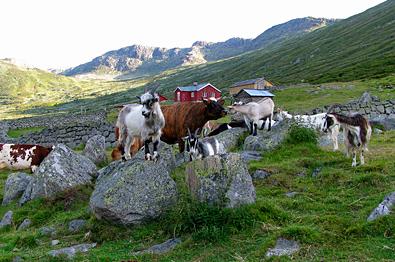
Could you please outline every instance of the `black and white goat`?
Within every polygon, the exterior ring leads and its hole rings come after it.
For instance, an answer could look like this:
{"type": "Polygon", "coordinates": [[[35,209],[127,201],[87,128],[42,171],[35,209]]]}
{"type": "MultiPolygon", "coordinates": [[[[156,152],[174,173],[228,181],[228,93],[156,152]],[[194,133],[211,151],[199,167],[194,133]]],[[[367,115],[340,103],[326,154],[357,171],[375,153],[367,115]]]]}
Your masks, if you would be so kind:
{"type": "Polygon", "coordinates": [[[158,147],[161,134],[161,130],[165,125],[165,120],[159,104],[159,94],[152,92],[147,92],[140,97],[139,96],[140,104],[132,104],[124,106],[120,113],[119,113],[116,125],[119,129],[118,145],[123,145],[124,151],[124,159],[131,159],[130,148],[136,139],[140,139],[144,141],[145,153],[145,160],[156,160],[158,157],[158,147]],[[153,142],[153,155],[150,154],[149,146],[149,142],[153,142]]]}
{"type": "Polygon", "coordinates": [[[335,125],[339,125],[343,128],[343,132],[346,150],[347,157],[352,151],[352,164],[353,168],[357,164],[356,157],[356,151],[360,149],[360,164],[363,165],[365,161],[364,160],[364,152],[369,150],[367,147],[370,140],[372,130],[368,120],[360,114],[356,114],[349,116],[345,116],[340,114],[334,113],[328,113],[325,118],[325,121],[323,125],[323,131],[326,132],[335,125]]]}
{"type": "Polygon", "coordinates": [[[196,130],[192,135],[188,127],[188,136],[184,138],[186,141],[186,151],[188,152],[190,159],[190,161],[197,159],[201,159],[210,156],[216,155],[220,153],[220,144],[218,140],[216,138],[212,137],[208,137],[200,139],[198,133],[199,133],[199,129],[196,130]]]}

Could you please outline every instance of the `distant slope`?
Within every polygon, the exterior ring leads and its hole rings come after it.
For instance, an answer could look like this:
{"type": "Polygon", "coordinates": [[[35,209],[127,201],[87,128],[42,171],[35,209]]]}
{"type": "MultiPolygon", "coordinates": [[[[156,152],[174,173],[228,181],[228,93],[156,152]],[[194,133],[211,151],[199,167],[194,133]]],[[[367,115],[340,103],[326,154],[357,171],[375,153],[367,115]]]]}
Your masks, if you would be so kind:
{"type": "Polygon", "coordinates": [[[122,78],[150,75],[183,65],[189,65],[200,64],[226,58],[240,54],[245,52],[262,48],[274,43],[278,43],[284,40],[299,36],[334,23],[336,20],[330,19],[306,17],[292,20],[282,24],[272,27],[254,39],[232,38],[224,42],[212,43],[201,41],[196,41],[190,48],[174,48],[170,49],[155,47],[150,47],[138,45],[134,45],[105,53],[89,62],[67,70],[63,74],[69,76],[97,73],[98,74],[125,74],[122,78]]]}
{"type": "MultiPolygon", "coordinates": [[[[5,60],[0,60],[0,119],[11,118],[19,116],[28,115],[31,110],[35,108],[50,108],[58,104],[57,110],[68,112],[67,103],[75,102],[81,99],[86,100],[100,96],[107,95],[117,92],[140,86],[146,83],[145,80],[140,80],[125,82],[85,81],[58,75],[37,69],[25,68],[11,63],[5,60]]],[[[41,114],[43,112],[37,109],[35,113],[41,114]]],[[[79,107],[74,104],[74,109],[79,107]]],[[[94,104],[90,107],[94,108],[94,104]]]]}
{"type": "Polygon", "coordinates": [[[176,86],[193,83],[193,81],[204,82],[210,82],[225,90],[233,83],[240,80],[265,76],[269,80],[273,81],[277,84],[308,82],[313,83],[321,83],[335,81],[349,81],[358,79],[383,77],[395,73],[395,0],[385,2],[362,13],[338,22],[331,26],[322,28],[310,33],[284,42],[278,45],[273,45],[269,48],[258,50],[220,61],[181,69],[164,73],[156,79],[166,91],[170,91],[176,86]]]}

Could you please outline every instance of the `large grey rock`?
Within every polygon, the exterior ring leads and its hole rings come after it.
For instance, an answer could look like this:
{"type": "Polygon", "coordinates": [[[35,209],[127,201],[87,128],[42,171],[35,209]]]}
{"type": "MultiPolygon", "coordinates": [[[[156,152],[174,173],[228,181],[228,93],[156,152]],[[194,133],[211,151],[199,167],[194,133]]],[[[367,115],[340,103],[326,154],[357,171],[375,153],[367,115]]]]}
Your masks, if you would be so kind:
{"type": "Polygon", "coordinates": [[[261,152],[255,151],[242,151],[241,154],[241,158],[245,161],[259,160],[263,157],[262,156],[261,152]]]}
{"type": "Polygon", "coordinates": [[[288,256],[293,254],[294,253],[299,251],[300,250],[300,246],[299,245],[296,241],[284,239],[285,238],[280,238],[278,239],[277,240],[276,245],[275,247],[268,250],[266,254],[266,257],[278,256],[282,256],[286,255],[288,256]]]}
{"type": "Polygon", "coordinates": [[[246,128],[232,128],[230,129],[225,131],[213,137],[216,137],[220,144],[220,151],[223,153],[228,152],[233,148],[234,148],[238,145],[240,137],[246,132],[246,128]]]}
{"type": "Polygon", "coordinates": [[[83,155],[87,157],[93,162],[96,164],[102,163],[102,162],[106,161],[107,158],[105,148],[105,137],[101,135],[96,135],[88,139],[88,140],[82,154],[83,155]]]}
{"type": "Polygon", "coordinates": [[[395,115],[393,114],[389,114],[391,115],[378,115],[371,118],[370,121],[371,124],[382,125],[386,130],[390,130],[395,129],[395,115]]]}
{"type": "Polygon", "coordinates": [[[291,123],[289,120],[285,120],[280,122],[280,123],[273,127],[271,131],[263,130],[258,130],[257,136],[253,136],[251,135],[246,138],[244,142],[243,150],[262,151],[266,151],[271,150],[278,145],[283,142],[286,137],[288,131],[291,123]]]}
{"type": "Polygon", "coordinates": [[[13,211],[9,210],[11,211],[6,212],[1,221],[0,222],[0,229],[4,227],[11,226],[13,218],[13,211]]]}
{"type": "Polygon", "coordinates": [[[17,230],[20,231],[18,230],[23,230],[29,227],[30,227],[30,226],[32,222],[30,219],[24,219],[24,220],[19,226],[17,230]]]}
{"type": "Polygon", "coordinates": [[[81,244],[70,247],[60,249],[56,250],[52,250],[48,252],[49,255],[55,257],[56,257],[63,255],[68,257],[66,258],[72,259],[75,255],[77,253],[85,253],[89,251],[90,249],[95,247],[96,245],[96,243],[93,243],[89,244],[81,244]]]}
{"type": "Polygon", "coordinates": [[[50,197],[59,192],[81,185],[89,184],[94,176],[96,176],[97,172],[95,164],[85,156],[79,155],[63,144],[58,144],[53,150],[43,161],[35,172],[33,177],[19,202],[21,205],[30,200],[40,197],[50,197]]]}
{"type": "Polygon", "coordinates": [[[56,229],[53,227],[42,227],[39,229],[39,233],[44,236],[49,236],[49,235],[53,236],[56,235],[56,229]]]}
{"type": "Polygon", "coordinates": [[[375,102],[379,101],[379,98],[376,96],[372,96],[369,92],[365,91],[359,99],[358,102],[361,103],[368,103],[375,102]]]}
{"type": "Polygon", "coordinates": [[[181,243],[181,239],[177,238],[173,238],[168,240],[163,243],[155,245],[147,249],[141,251],[135,252],[131,255],[155,254],[163,254],[168,252],[175,248],[175,247],[181,243]]]}
{"type": "MultiPolygon", "coordinates": [[[[329,148],[333,149],[333,142],[329,135],[327,134],[321,133],[318,139],[318,145],[321,147],[331,147],[329,148]]],[[[338,135],[338,145],[342,145],[340,144],[344,143],[344,137],[342,132],[341,131],[338,135]]]]}
{"type": "Polygon", "coordinates": [[[256,198],[255,188],[254,188],[251,177],[248,172],[246,164],[242,160],[240,154],[234,153],[229,153],[231,154],[211,156],[201,160],[197,160],[189,163],[186,168],[188,189],[191,193],[198,201],[216,205],[229,207],[233,208],[241,205],[254,203],[256,198]]]}
{"type": "Polygon", "coordinates": [[[10,203],[11,201],[16,199],[20,197],[24,192],[26,189],[32,178],[32,177],[27,174],[19,172],[17,173],[13,173],[9,175],[7,179],[5,184],[4,195],[2,203],[2,205],[6,205],[10,203]]]}
{"type": "Polygon", "coordinates": [[[271,176],[271,173],[268,172],[264,170],[256,170],[252,175],[252,179],[255,180],[262,180],[267,178],[271,176]]]}
{"type": "Polygon", "coordinates": [[[177,197],[177,190],[175,182],[170,176],[170,172],[175,166],[175,162],[171,147],[162,143],[159,152],[161,156],[157,162],[143,160],[141,155],[137,154],[138,156],[128,161],[117,161],[105,169],[100,171],[100,175],[97,180],[95,189],[90,200],[90,208],[97,218],[107,220],[126,225],[133,224],[137,224],[157,217],[176,203],[177,197]]]}
{"type": "Polygon", "coordinates": [[[393,205],[395,204],[395,192],[391,192],[393,193],[388,194],[384,199],[371,213],[367,219],[367,221],[372,221],[382,216],[388,215],[391,213],[393,205]]]}
{"type": "Polygon", "coordinates": [[[86,224],[86,220],[82,219],[75,219],[77,220],[73,220],[69,222],[68,230],[71,232],[77,232],[84,228],[85,224],[86,224]]]}

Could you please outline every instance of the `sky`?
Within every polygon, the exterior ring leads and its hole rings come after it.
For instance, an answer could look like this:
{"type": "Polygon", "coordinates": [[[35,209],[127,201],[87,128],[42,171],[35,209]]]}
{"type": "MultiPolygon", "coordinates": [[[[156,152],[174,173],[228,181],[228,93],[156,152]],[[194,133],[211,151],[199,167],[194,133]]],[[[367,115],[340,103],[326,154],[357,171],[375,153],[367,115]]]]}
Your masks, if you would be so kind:
{"type": "Polygon", "coordinates": [[[136,44],[164,47],[187,47],[197,40],[212,42],[224,41],[232,37],[253,38],[272,26],[297,18],[306,17],[347,18],[385,1],[381,0],[237,0],[143,0],[139,1],[129,0],[0,0],[0,58],[14,58],[21,63],[44,69],[50,68],[63,69],[76,66],[89,61],[105,52],[136,44]]]}

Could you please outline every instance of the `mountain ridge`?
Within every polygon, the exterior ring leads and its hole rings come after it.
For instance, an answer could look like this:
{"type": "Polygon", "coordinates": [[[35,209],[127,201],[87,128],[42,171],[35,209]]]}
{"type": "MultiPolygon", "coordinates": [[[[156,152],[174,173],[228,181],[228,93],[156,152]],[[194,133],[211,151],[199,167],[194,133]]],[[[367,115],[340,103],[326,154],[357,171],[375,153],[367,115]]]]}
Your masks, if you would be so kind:
{"type": "Polygon", "coordinates": [[[72,76],[96,73],[99,74],[112,74],[117,75],[124,74],[123,78],[131,78],[156,74],[175,67],[202,64],[235,56],[250,51],[256,50],[291,38],[300,36],[325,26],[333,24],[339,20],[333,19],[306,17],[293,19],[287,22],[271,27],[253,39],[247,39],[235,37],[222,42],[217,42],[195,41],[191,47],[183,48],[168,48],[145,46],[137,44],[106,52],[102,55],[95,58],[89,62],[66,70],[61,73],[67,76],[72,76]]]}

